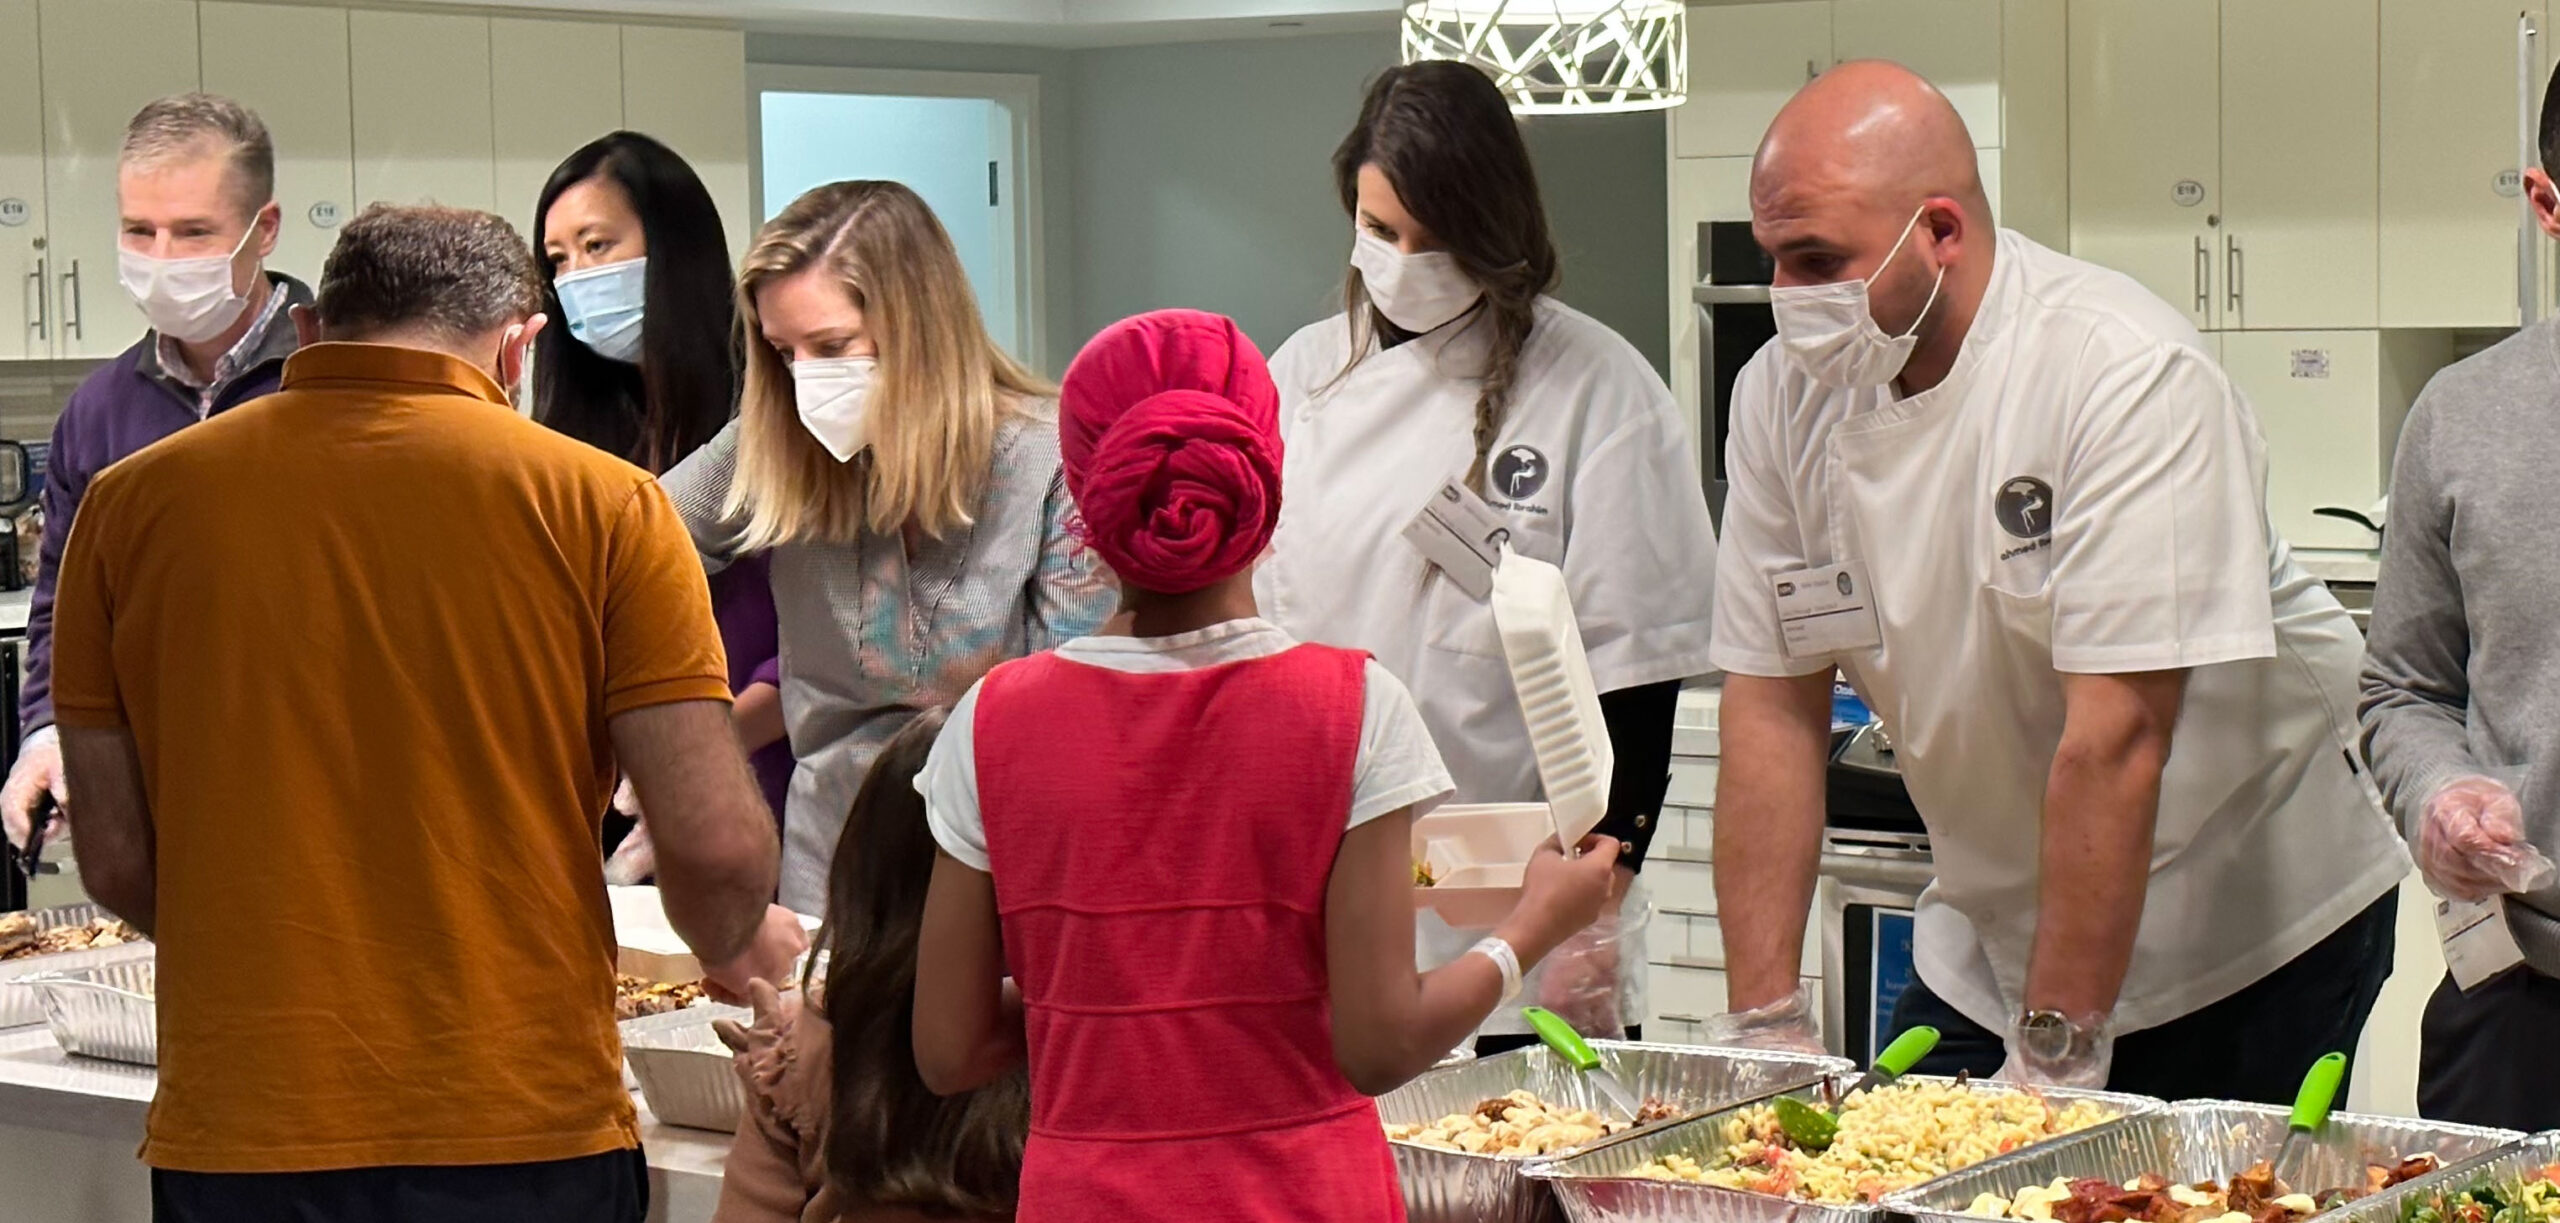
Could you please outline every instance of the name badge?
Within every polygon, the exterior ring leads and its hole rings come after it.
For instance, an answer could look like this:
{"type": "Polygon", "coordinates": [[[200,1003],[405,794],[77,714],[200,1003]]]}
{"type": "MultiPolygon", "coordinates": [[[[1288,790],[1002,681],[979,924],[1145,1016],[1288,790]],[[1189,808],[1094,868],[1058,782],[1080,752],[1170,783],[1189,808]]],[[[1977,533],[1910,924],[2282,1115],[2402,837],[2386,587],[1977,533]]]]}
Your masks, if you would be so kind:
{"type": "Polygon", "coordinates": [[[1431,563],[1475,599],[1488,600],[1493,590],[1493,573],[1510,533],[1501,516],[1473,491],[1457,481],[1449,481],[1434,493],[1402,534],[1431,563]]]}
{"type": "Polygon", "coordinates": [[[1853,561],[1842,564],[1781,574],[1771,580],[1785,651],[1791,658],[1811,659],[1880,646],[1880,627],[1864,563],[1853,561]]]}
{"type": "Polygon", "coordinates": [[[2504,897],[2473,903],[2459,903],[2439,898],[2436,905],[2436,922],[2448,970],[2458,987],[2466,992],[2523,964],[2525,957],[2507,922],[2504,897]]]}

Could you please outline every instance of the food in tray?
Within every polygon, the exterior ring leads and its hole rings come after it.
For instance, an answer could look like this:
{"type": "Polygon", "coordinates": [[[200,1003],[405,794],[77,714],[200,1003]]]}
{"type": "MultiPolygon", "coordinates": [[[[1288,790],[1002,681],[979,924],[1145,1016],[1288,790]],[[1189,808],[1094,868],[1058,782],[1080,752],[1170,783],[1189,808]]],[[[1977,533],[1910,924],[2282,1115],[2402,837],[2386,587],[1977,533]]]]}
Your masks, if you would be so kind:
{"type": "Polygon", "coordinates": [[[705,994],[700,982],[675,983],[653,982],[627,974],[617,975],[615,1008],[617,1021],[665,1013],[690,1007],[704,1000],[705,994]]]}
{"type": "Polygon", "coordinates": [[[1413,865],[1414,885],[1419,888],[1428,888],[1436,886],[1439,878],[1427,862],[1417,860],[1413,865]]]}
{"type": "Polygon", "coordinates": [[[2011,1199],[1987,1192],[1973,1200],[1964,1213],[1990,1218],[2057,1223],[2292,1223],[2427,1174],[2439,1167],[2435,1157],[2421,1153],[2390,1166],[2370,1165],[2360,1183],[2311,1194],[2296,1192],[2274,1176],[2271,1162],[2263,1160],[2225,1185],[2211,1180],[2179,1184],[2151,1173],[2121,1185],[2104,1178],[2056,1178],[2050,1185],[2022,1187],[2011,1199]]]}
{"type": "Polygon", "coordinates": [[[2560,1164],[2551,1164],[2524,1178],[2435,1193],[2421,1193],[2407,1200],[2399,1214],[2400,1223],[2553,1223],[2560,1220],[2560,1164]]]}
{"type": "Polygon", "coordinates": [[[2055,1101],[2035,1092],[1991,1084],[1901,1083],[1851,1094],[1839,1107],[1838,1130],[1831,1146],[1817,1154],[1799,1149],[1784,1133],[1771,1106],[1755,1107],[1729,1119],[1723,1126],[1723,1148],[1702,1156],[1673,1154],[1636,1168],[1631,1175],[1649,1179],[1691,1182],[1828,1204],[1866,1202],[2051,1137],[2082,1130],[2117,1117],[2116,1108],[2094,1100],[2055,1101]]]}
{"type": "Polygon", "coordinates": [[[106,948],[144,940],[139,931],[123,921],[109,916],[101,916],[84,923],[47,927],[41,926],[32,913],[20,912],[0,916],[0,962],[26,957],[106,948]]]}
{"type": "Polygon", "coordinates": [[[1568,1109],[1553,1105],[1522,1089],[1485,1101],[1466,1114],[1452,1114],[1428,1125],[1385,1125],[1387,1138],[1445,1150],[1504,1157],[1548,1155],[1573,1150],[1609,1135],[1682,1115],[1678,1106],[1652,1097],[1644,1102],[1633,1124],[1612,1122],[1587,1109],[1568,1109]]]}

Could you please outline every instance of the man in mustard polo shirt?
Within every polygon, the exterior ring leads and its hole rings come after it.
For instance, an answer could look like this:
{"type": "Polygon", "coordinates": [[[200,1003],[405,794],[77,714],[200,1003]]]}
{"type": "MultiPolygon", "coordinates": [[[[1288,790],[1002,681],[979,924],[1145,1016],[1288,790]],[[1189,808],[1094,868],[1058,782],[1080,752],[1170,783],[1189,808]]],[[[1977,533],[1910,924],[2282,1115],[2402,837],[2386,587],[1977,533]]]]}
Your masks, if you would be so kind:
{"type": "Polygon", "coordinates": [[[277,394],[225,412],[102,472],[88,490],[62,565],[55,640],[57,722],[82,809],[81,865],[95,897],[157,939],[161,1074],[145,1147],[158,1219],[639,1220],[648,1192],[611,1009],[615,941],[600,873],[598,827],[618,761],[653,814],[667,914],[725,989],[784,975],[804,942],[791,915],[769,909],[778,863],[773,827],[728,725],[726,670],[697,559],[670,503],[646,472],[520,418],[505,397],[542,322],[532,255],[504,221],[482,212],[374,207],[344,228],[277,394]]]}

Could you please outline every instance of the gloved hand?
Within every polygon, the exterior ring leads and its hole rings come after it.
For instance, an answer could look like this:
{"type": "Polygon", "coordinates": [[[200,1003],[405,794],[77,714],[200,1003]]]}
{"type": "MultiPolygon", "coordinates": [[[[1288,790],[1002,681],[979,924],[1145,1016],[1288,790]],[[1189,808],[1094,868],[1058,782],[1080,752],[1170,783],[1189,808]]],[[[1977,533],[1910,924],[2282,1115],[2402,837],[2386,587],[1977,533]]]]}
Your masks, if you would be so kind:
{"type": "Polygon", "coordinates": [[[1625,1019],[1620,1004],[1620,990],[1622,922],[1616,909],[1608,909],[1590,925],[1566,940],[1541,964],[1537,981],[1537,1004],[1558,1015],[1588,1039],[1624,1039],[1625,1019]]]}
{"type": "Polygon", "coordinates": [[[631,885],[643,883],[655,875],[654,845],[630,780],[626,776],[618,786],[612,800],[612,807],[616,812],[634,820],[634,826],[606,860],[605,874],[608,884],[631,885]]]}
{"type": "Polygon", "coordinates": [[[1794,993],[1775,1002],[1745,1011],[1720,1014],[1710,1019],[1705,1026],[1702,1042],[1709,1045],[1819,1055],[1826,1053],[1819,1030],[1810,986],[1800,984],[1794,993]]]}
{"type": "Polygon", "coordinates": [[[2013,1022],[2005,1043],[2007,1059],[1995,1079],[2023,1086],[2049,1086],[2088,1089],[2105,1089],[2111,1072],[2114,1035],[2102,1015],[2070,1021],[2066,1047],[2058,1056],[2045,1056],[2032,1049],[2021,1022],[2013,1022]]]}
{"type": "Polygon", "coordinates": [[[733,1053],[738,1074],[752,1086],[770,1086],[779,1079],[785,1064],[781,1056],[785,1040],[797,1019],[803,1002],[797,990],[782,990],[763,978],[756,978],[747,983],[747,1001],[753,1012],[752,1027],[743,1027],[731,1018],[712,1021],[715,1034],[733,1053]]]}
{"type": "Polygon", "coordinates": [[[2475,902],[2499,895],[2530,892],[2550,885],[2556,873],[2553,862],[2524,838],[2520,803],[2507,787],[2488,777],[2468,776],[2446,783],[2425,801],[2417,857],[2424,881],[2443,898],[2460,902],[2475,902]]]}
{"type": "Polygon", "coordinates": [[[50,791],[58,807],[47,835],[48,844],[67,836],[69,801],[57,729],[49,724],[27,737],[4,785],[0,785],[0,823],[11,846],[22,849],[26,846],[39,796],[50,791]]]}
{"type": "Polygon", "coordinates": [[[807,932],[796,912],[777,904],[771,904],[745,948],[732,960],[716,965],[705,962],[704,988],[717,1000],[739,1005],[750,997],[753,981],[796,981],[797,960],[809,947],[807,932]]]}

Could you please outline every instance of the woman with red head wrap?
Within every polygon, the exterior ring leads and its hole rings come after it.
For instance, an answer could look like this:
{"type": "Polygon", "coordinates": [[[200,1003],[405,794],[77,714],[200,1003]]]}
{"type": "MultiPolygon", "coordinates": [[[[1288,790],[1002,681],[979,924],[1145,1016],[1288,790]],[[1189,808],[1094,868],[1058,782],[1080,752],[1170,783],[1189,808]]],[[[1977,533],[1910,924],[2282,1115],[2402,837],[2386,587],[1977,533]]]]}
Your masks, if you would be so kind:
{"type": "Polygon", "coordinates": [[[1295,642],[1256,613],[1250,575],[1280,513],[1277,395],[1259,352],[1224,317],[1171,310],[1128,319],[1096,336],[1068,371],[1061,396],[1061,453],[1086,542],[1121,578],[1123,609],[1103,633],[998,668],[956,706],[918,784],[940,849],[919,950],[915,1039],[919,1068],[936,1091],[972,1090],[1028,1055],[1033,1115],[1018,1207],[1021,1220],[1401,1220],[1393,1163],[1371,1100],[1434,1064],[1516,987],[1519,972],[1597,915],[1610,887],[1614,843],[1567,861],[1553,846],[1531,863],[1522,900],[1486,950],[1424,975],[1414,970],[1410,824],[1452,788],[1409,693],[1366,655],[1295,642]]]}

